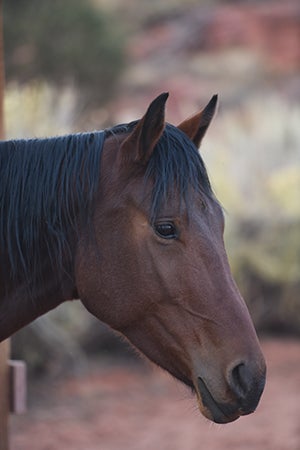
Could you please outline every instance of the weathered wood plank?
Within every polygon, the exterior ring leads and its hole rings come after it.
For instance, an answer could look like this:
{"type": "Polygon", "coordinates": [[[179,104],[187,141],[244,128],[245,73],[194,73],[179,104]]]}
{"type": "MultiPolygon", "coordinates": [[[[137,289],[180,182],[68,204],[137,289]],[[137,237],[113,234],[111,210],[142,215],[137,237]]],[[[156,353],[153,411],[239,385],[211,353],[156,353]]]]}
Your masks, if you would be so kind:
{"type": "Polygon", "coordinates": [[[16,414],[21,414],[26,412],[27,394],[27,384],[26,365],[23,361],[13,360],[9,360],[9,374],[10,396],[10,412],[16,414]]]}

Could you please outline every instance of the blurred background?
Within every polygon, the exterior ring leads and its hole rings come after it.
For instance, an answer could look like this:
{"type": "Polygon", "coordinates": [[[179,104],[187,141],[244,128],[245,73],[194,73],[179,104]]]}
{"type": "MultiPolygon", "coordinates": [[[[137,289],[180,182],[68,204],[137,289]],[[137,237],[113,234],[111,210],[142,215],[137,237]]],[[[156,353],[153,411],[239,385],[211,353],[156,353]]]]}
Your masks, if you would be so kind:
{"type": "Polygon", "coordinates": [[[78,303],[63,305],[18,333],[12,339],[13,356],[27,361],[30,375],[29,414],[13,421],[13,449],[153,449],[222,449],[227,448],[300,450],[299,408],[294,404],[296,387],[300,393],[300,298],[300,6],[297,0],[226,1],[216,0],[125,0],[5,0],[4,5],[6,84],[5,110],[7,138],[38,137],[98,129],[141,117],[150,101],[162,91],[170,91],[167,109],[167,120],[175,124],[202,108],[214,93],[219,93],[220,103],[218,113],[206,136],[201,149],[216,194],[226,211],[226,245],[234,276],[247,303],[264,346],[271,370],[269,389],[262,415],[243,420],[243,426],[231,424],[224,432],[211,427],[192,410],[196,402],[172,380],[139,361],[129,347],[113,335],[110,330],[87,313],[78,303]],[[288,417],[280,435],[275,420],[287,397],[286,409],[288,417]],[[177,435],[183,415],[190,424],[177,435]],[[25,440],[33,433],[40,433],[36,444],[25,440]],[[291,387],[278,397],[282,385],[291,387]],[[162,409],[161,421],[152,423],[162,409]],[[265,430],[271,435],[259,434],[257,429],[265,430]],[[242,446],[239,440],[241,436],[248,438],[242,446]],[[146,431],[148,420],[153,432],[146,431]],[[287,383],[287,375],[295,377],[287,383]],[[203,448],[198,446],[201,435],[203,448]]]}

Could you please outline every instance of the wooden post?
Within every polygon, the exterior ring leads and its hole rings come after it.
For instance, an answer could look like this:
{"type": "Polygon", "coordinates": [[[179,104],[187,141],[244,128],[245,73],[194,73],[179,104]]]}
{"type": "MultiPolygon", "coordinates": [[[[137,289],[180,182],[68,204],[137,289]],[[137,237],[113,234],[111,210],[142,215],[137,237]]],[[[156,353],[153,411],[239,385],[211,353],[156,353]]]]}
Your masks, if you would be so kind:
{"type": "Polygon", "coordinates": [[[8,430],[9,408],[9,368],[8,364],[9,350],[9,339],[0,344],[0,450],[8,450],[9,446],[8,441],[8,430]]]}
{"type": "Polygon", "coordinates": [[[10,360],[8,366],[9,364],[9,402],[10,412],[14,414],[22,414],[26,412],[27,408],[27,373],[26,366],[25,362],[17,360],[10,360]]]}
{"type": "MultiPolygon", "coordinates": [[[[8,362],[10,345],[8,340],[0,343],[0,450],[8,450],[9,447],[8,436],[9,401],[9,369],[8,362]]],[[[2,0],[0,0],[0,139],[4,138],[3,104],[4,90],[4,68],[3,49],[2,4],[2,0]]]]}

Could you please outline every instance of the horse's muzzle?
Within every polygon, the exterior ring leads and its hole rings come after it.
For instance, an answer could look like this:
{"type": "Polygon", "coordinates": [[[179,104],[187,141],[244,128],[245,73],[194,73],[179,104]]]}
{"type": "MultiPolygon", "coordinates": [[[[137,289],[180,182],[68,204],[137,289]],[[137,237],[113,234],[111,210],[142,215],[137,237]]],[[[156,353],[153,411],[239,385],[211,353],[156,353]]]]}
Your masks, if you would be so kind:
{"type": "Polygon", "coordinates": [[[233,399],[227,403],[223,403],[217,402],[208,388],[204,380],[199,376],[197,380],[197,392],[201,397],[201,401],[210,419],[217,423],[228,423],[233,421],[243,415],[247,415],[253,413],[257,406],[264,388],[265,382],[265,373],[257,378],[252,377],[250,369],[244,363],[240,363],[231,370],[228,376],[228,386],[233,399]]]}

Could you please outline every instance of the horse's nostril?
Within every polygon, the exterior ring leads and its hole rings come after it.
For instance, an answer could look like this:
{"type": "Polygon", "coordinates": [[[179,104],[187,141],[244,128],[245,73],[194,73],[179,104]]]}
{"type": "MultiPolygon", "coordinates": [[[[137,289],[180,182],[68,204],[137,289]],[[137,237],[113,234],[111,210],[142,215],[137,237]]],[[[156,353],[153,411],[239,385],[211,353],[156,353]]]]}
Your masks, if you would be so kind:
{"type": "Polygon", "coordinates": [[[255,365],[242,362],[233,367],[228,374],[228,382],[232,392],[234,394],[239,405],[239,409],[242,414],[248,414],[254,411],[256,408],[265,385],[265,371],[261,372],[255,365]]]}
{"type": "Polygon", "coordinates": [[[231,372],[230,377],[229,383],[232,390],[234,392],[238,399],[242,400],[245,399],[251,390],[253,384],[253,380],[251,375],[251,371],[248,368],[245,363],[240,363],[234,367],[231,372]]]}

